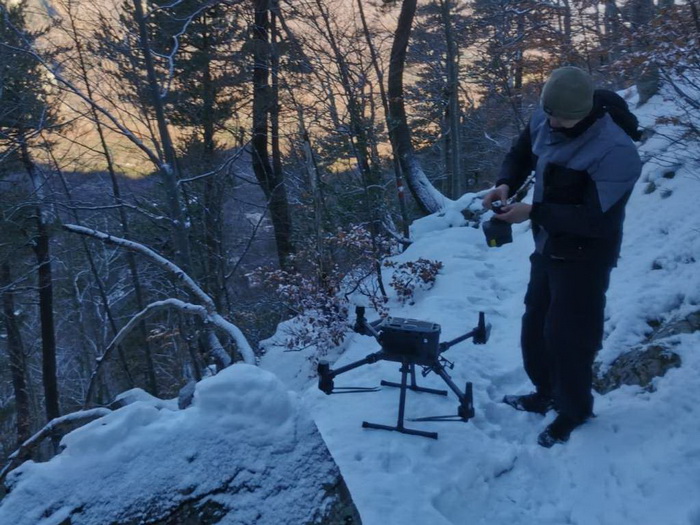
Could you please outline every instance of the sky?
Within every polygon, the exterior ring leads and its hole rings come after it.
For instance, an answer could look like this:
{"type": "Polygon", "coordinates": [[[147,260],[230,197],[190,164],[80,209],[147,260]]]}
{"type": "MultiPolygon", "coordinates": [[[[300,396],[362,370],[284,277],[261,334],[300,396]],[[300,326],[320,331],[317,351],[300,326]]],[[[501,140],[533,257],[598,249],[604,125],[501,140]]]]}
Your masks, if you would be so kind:
{"type": "MultiPolygon", "coordinates": [[[[146,506],[176,490],[206,491],[243,467],[252,473],[273,454],[285,453],[294,465],[319,448],[310,429],[315,424],[342,473],[365,525],[564,525],[700,525],[700,333],[674,335],[658,341],[680,356],[683,365],[654,380],[651,389],[626,385],[605,395],[595,395],[595,417],[574,432],[569,442],[546,449],[536,444],[536,437],[554,417],[518,412],[500,402],[505,394],[528,393],[532,388],[522,368],[518,341],[532,242],[528,223],[514,226],[514,243],[489,249],[479,228],[466,227],[459,209],[480,206],[479,195],[468,194],[439,213],[416,221],[411,227],[412,245],[394,260],[401,262],[423,257],[444,263],[433,289],[418,292],[413,304],[401,305],[394,297],[389,304],[391,315],[439,323],[443,342],[473,329],[482,310],[492,329],[487,345],[457,344],[443,355],[455,365],[449,373],[459,387],[473,383],[475,417],[467,422],[405,422],[408,427],[439,433],[438,440],[361,427],[363,421],[392,425],[397,423],[398,390],[387,386],[375,392],[328,396],[317,389],[309,358],[314,348],[289,353],[282,344],[286,324],[268,341],[260,367],[238,364],[198,384],[193,407],[178,411],[174,400],[162,402],[144,395],[137,401],[64,437],[65,451],[47,463],[27,462],[9,477],[14,490],[0,503],[0,524],[57,524],[80,502],[89,502],[81,523],[98,523],[106,516],[120,516],[126,501],[146,506]]],[[[679,141],[679,129],[654,123],[657,116],[684,115],[667,88],[635,112],[643,125],[655,131],[640,148],[645,167],[628,205],[621,259],[612,274],[607,303],[604,343],[598,357],[604,370],[620,353],[645,346],[653,322],[672,322],[700,309],[700,220],[697,214],[697,196],[700,192],[700,147],[679,141]]],[[[260,494],[252,494],[239,514],[221,523],[302,524],[309,517],[294,513],[294,500],[319,497],[316,488],[328,473],[320,472],[309,478],[282,471],[296,482],[291,491],[273,497],[262,480],[260,494]],[[245,517],[265,508],[264,521],[245,517]]],[[[378,387],[381,380],[399,381],[399,364],[379,361],[336,377],[335,386],[378,387]]],[[[455,414],[458,402],[455,396],[407,392],[406,418],[455,414]]],[[[380,349],[373,338],[352,333],[338,350],[327,356],[335,369],[380,349]]],[[[439,377],[417,375],[420,386],[446,388],[439,377]]]]}

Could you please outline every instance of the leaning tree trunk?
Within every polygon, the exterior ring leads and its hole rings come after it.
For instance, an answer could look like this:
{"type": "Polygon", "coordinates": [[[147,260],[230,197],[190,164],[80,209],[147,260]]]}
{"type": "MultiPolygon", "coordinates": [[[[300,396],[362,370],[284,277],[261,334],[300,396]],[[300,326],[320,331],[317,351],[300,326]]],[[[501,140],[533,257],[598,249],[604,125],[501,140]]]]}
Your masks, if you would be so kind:
{"type": "Polygon", "coordinates": [[[415,14],[417,0],[404,0],[402,6],[391,51],[387,90],[389,102],[389,133],[396,146],[401,167],[411,192],[422,212],[428,214],[436,212],[443,208],[449,201],[431,183],[422,169],[413,149],[410,130],[408,126],[404,100],[403,77],[408,43],[415,14]]]}

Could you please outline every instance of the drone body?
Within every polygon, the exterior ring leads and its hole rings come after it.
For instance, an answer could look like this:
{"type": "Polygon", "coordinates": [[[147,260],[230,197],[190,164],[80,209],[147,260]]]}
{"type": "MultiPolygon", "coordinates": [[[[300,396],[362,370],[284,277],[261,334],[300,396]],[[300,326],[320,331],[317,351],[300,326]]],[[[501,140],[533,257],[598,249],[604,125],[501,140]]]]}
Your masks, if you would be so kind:
{"type": "Polygon", "coordinates": [[[365,358],[332,371],[328,362],[321,361],[318,366],[319,389],[328,394],[337,393],[372,392],[378,388],[346,387],[335,388],[333,379],[341,374],[367,364],[382,360],[401,362],[402,383],[382,381],[381,386],[391,386],[400,388],[400,396],[398,420],[396,427],[363,422],[363,427],[397,431],[403,433],[438,438],[438,433],[409,429],[404,426],[405,399],[407,390],[443,395],[447,395],[447,391],[420,387],[416,383],[415,365],[423,366],[423,377],[432,371],[440,376],[455,394],[460,402],[456,415],[421,418],[413,421],[467,421],[474,416],[472,389],[471,383],[467,382],[463,392],[457,387],[445,370],[445,366],[453,366],[440,354],[452,346],[471,337],[475,344],[486,344],[490,333],[490,327],[485,324],[484,312],[480,312],[478,326],[466,334],[448,342],[439,343],[441,329],[439,324],[411,319],[390,317],[373,323],[368,323],[364,315],[366,310],[362,307],[356,307],[357,319],[353,329],[360,334],[373,336],[381,346],[381,350],[371,354],[365,358]],[[407,382],[410,373],[412,383],[407,382]]]}

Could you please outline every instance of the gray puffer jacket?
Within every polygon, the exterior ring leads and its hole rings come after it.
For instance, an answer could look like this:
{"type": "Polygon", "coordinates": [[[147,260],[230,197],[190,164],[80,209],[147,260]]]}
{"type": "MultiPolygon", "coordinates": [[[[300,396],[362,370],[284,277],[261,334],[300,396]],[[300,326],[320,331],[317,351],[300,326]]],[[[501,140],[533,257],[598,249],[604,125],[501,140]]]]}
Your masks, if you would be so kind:
{"type": "Polygon", "coordinates": [[[628,135],[603,110],[596,110],[574,128],[562,131],[551,128],[545,113],[539,108],[531,119],[528,129],[524,130],[504,161],[498,184],[508,184],[511,194],[516,191],[531,171],[535,170],[535,186],[531,216],[537,252],[555,259],[599,261],[606,264],[615,265],[619,255],[626,204],[634,185],[641,173],[641,162],[636,147],[628,135]]]}

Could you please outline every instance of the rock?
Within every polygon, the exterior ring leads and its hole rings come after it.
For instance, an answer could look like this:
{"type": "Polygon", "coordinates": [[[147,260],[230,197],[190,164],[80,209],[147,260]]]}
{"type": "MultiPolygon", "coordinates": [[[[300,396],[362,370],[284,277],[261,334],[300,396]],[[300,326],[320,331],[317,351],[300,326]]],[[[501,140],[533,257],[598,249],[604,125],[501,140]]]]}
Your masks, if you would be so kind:
{"type": "Polygon", "coordinates": [[[483,214],[483,210],[474,210],[470,208],[465,208],[459,211],[466,221],[472,226],[479,223],[483,214]]]}
{"type": "Polygon", "coordinates": [[[601,394],[605,394],[624,385],[636,385],[646,388],[650,388],[653,378],[665,375],[669,369],[680,367],[681,363],[681,357],[660,345],[653,345],[641,350],[633,350],[619,356],[610,366],[604,374],[600,375],[600,366],[598,362],[594,374],[594,389],[601,394]]]}
{"type": "Polygon", "coordinates": [[[596,363],[594,370],[594,389],[601,394],[607,393],[624,385],[637,385],[650,389],[653,378],[664,376],[669,369],[682,366],[680,356],[671,351],[663,341],[669,337],[680,334],[691,333],[700,330],[700,309],[682,318],[676,318],[664,323],[657,320],[651,320],[647,322],[653,330],[648,339],[647,344],[625,353],[616,358],[604,374],[600,372],[601,368],[600,363],[596,363]]]}
{"type": "Polygon", "coordinates": [[[196,386],[196,381],[192,380],[193,381],[188,382],[185,386],[181,388],[178,394],[178,409],[185,409],[191,405],[194,397],[196,386]]]}
{"type": "Polygon", "coordinates": [[[138,402],[147,403],[159,409],[163,409],[164,408],[173,410],[177,407],[172,400],[164,400],[153,396],[144,390],[139,388],[133,388],[118,395],[108,406],[111,410],[116,410],[138,402]]]}
{"type": "Polygon", "coordinates": [[[5,486],[10,490],[0,502],[0,524],[31,525],[48,522],[64,525],[225,525],[359,525],[361,520],[341,474],[313,421],[295,394],[288,391],[276,376],[255,366],[237,364],[197,383],[187,409],[176,410],[177,400],[163,401],[136,390],[119,397],[124,406],[63,436],[61,453],[45,463],[26,462],[8,474],[5,486]]]}
{"type": "Polygon", "coordinates": [[[637,81],[636,84],[639,96],[637,107],[639,107],[646,103],[650,98],[659,92],[661,80],[658,68],[654,67],[648,67],[640,76],[637,81]]]}
{"type": "MultiPolygon", "coordinates": [[[[279,479],[280,483],[267,488],[268,483],[260,484],[250,480],[247,472],[237,472],[227,484],[211,492],[182,500],[179,505],[169,509],[154,520],[145,521],[150,525],[212,525],[220,523],[229,523],[237,525],[361,525],[361,519],[341,474],[316,430],[315,437],[311,438],[313,453],[304,457],[294,468],[294,479],[279,479]],[[295,498],[293,504],[285,493],[294,492],[294,482],[310,481],[329,474],[333,480],[320,485],[316,499],[295,498]],[[252,509],[247,502],[256,493],[255,499],[265,504],[252,509]],[[276,504],[276,498],[288,506],[287,519],[282,518],[285,506],[276,504]],[[299,517],[305,513],[309,516],[308,520],[301,522],[299,517]]],[[[266,478],[278,476],[272,467],[259,475],[266,478]]],[[[132,522],[117,521],[110,525],[131,525],[132,522]]],[[[286,458],[280,457],[278,462],[284,462],[286,458]]],[[[289,467],[283,467],[283,472],[289,467]]]]}
{"type": "Polygon", "coordinates": [[[680,319],[676,319],[664,324],[660,325],[656,331],[650,336],[650,341],[657,341],[673,335],[682,334],[688,334],[700,330],[700,309],[680,319]]]}

